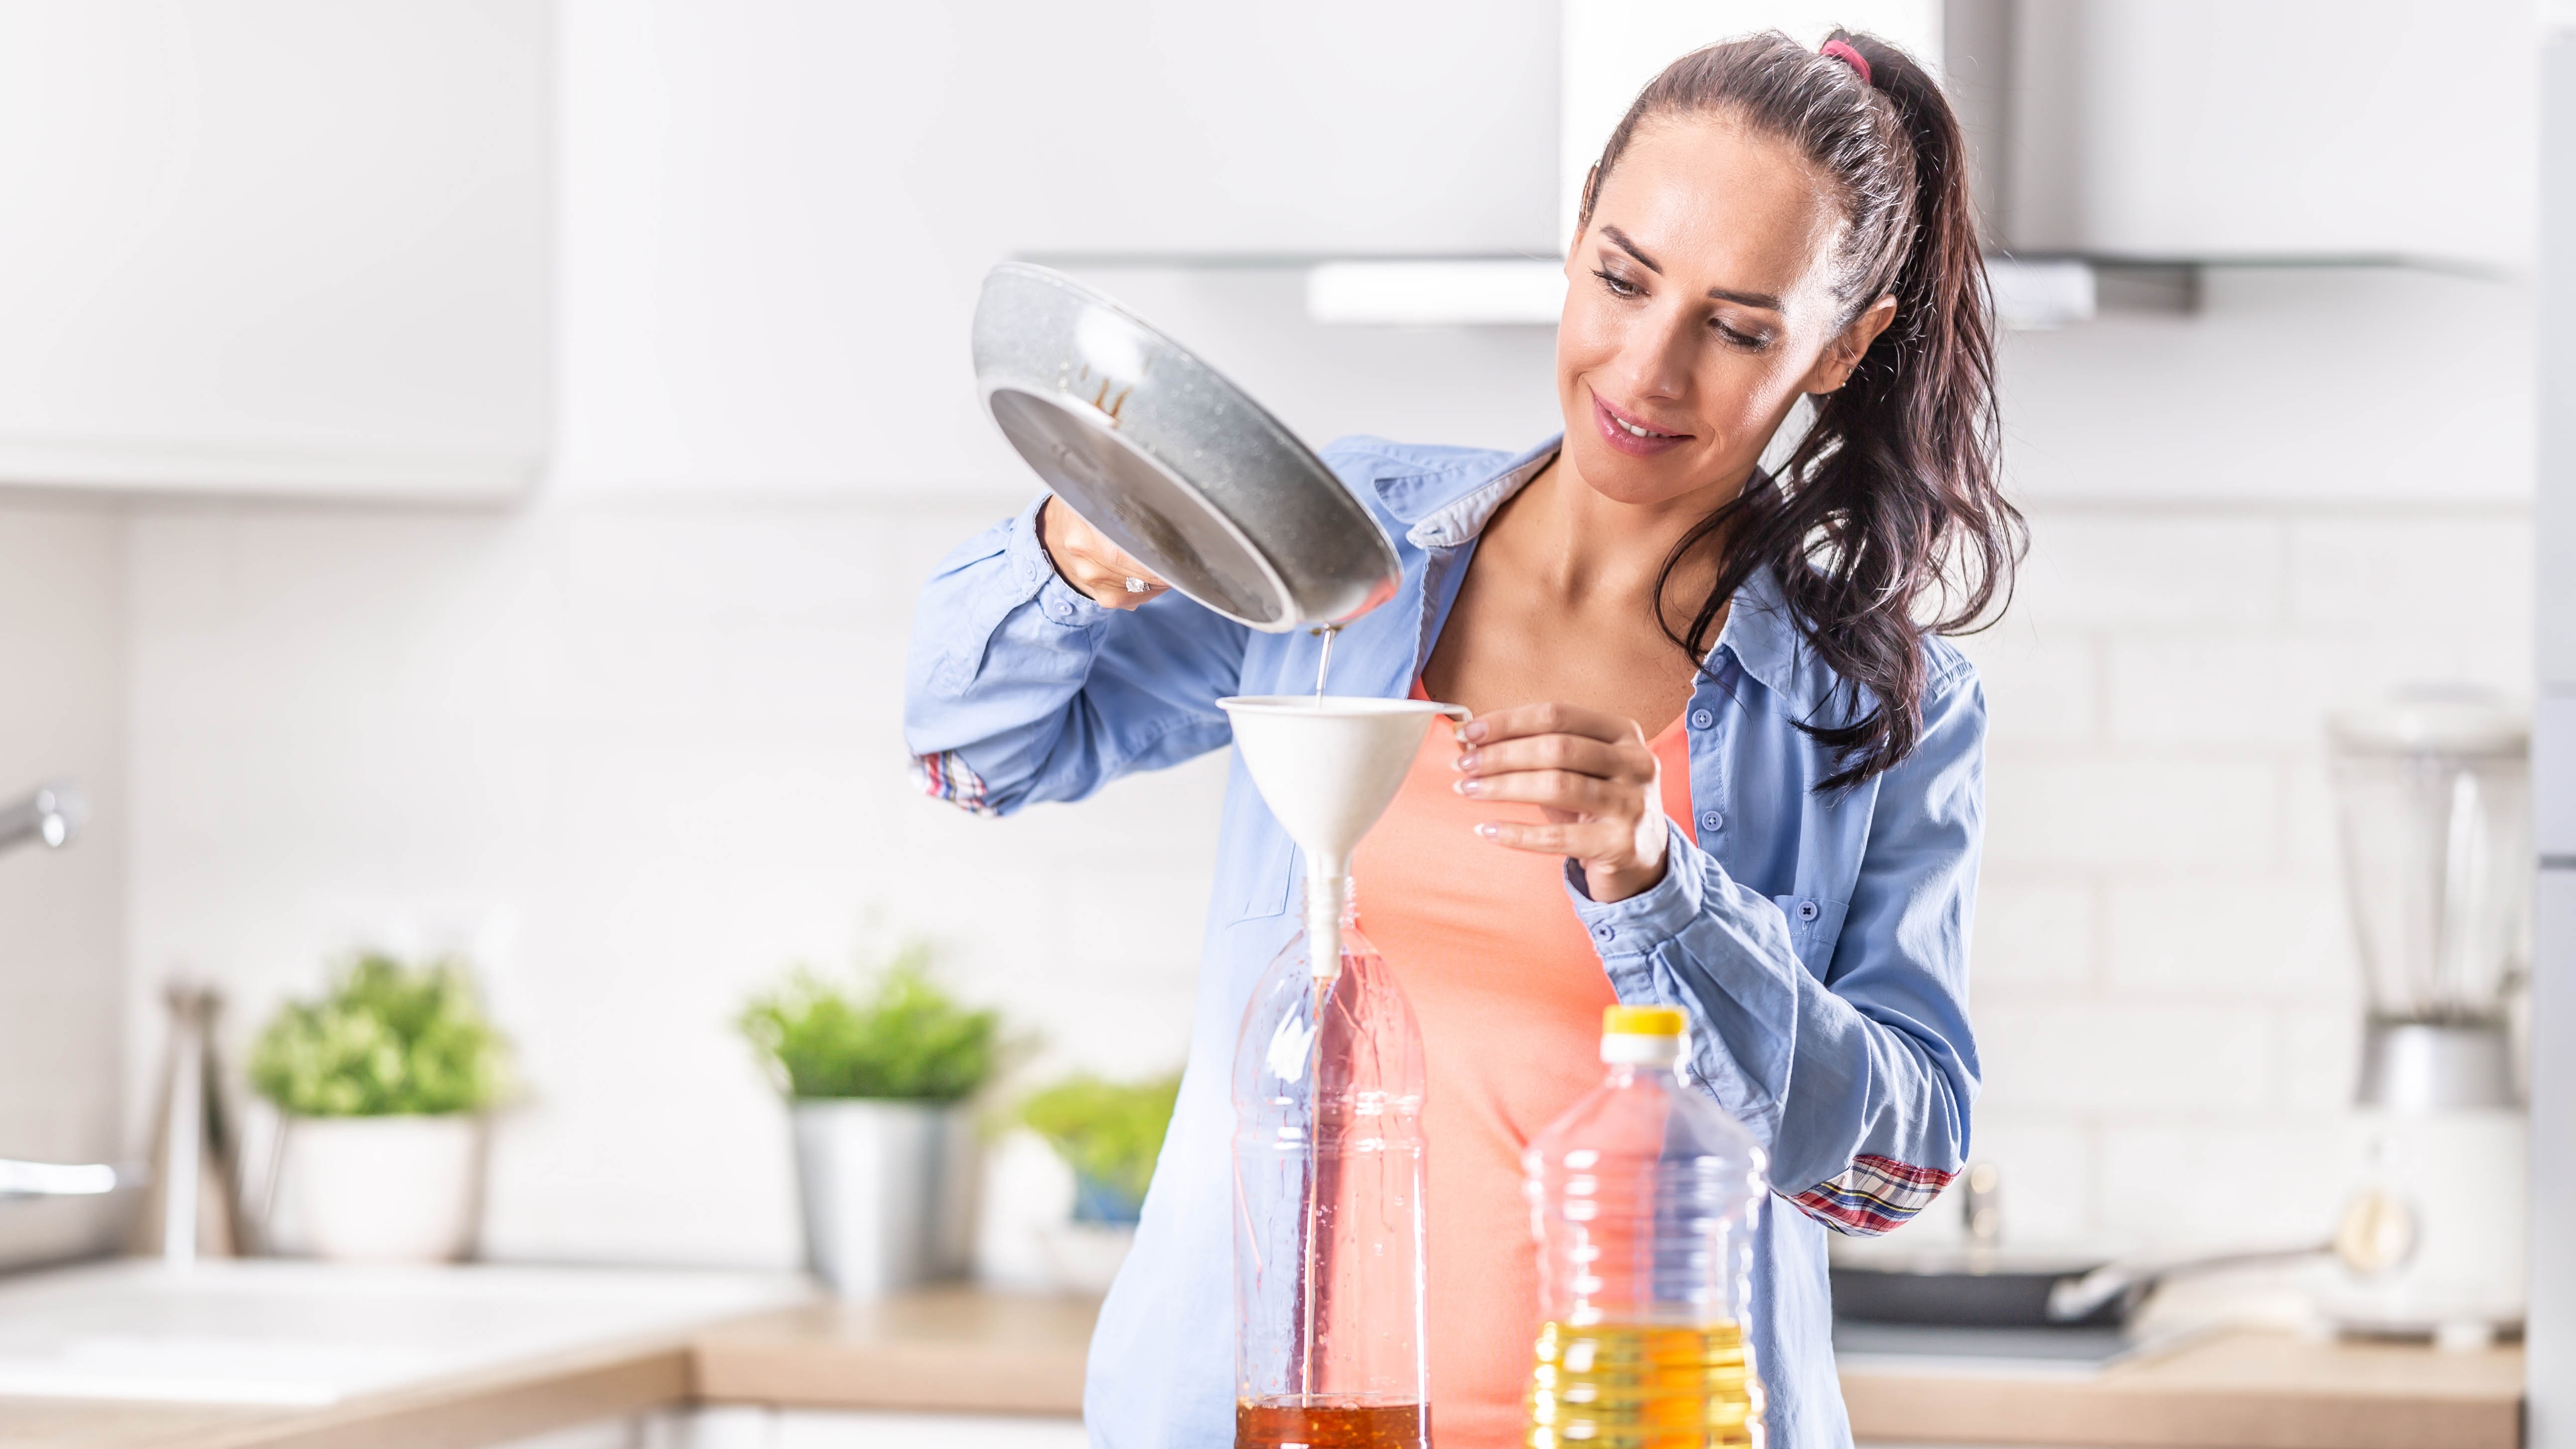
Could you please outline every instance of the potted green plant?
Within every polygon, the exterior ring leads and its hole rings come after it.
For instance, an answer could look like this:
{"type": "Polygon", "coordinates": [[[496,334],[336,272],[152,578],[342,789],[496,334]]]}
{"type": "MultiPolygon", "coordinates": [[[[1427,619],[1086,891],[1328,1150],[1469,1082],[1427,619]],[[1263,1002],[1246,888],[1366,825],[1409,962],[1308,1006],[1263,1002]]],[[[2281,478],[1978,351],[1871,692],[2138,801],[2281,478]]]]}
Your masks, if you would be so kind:
{"type": "Polygon", "coordinates": [[[1181,1077],[1174,1073],[1130,1083],[1113,1082],[1080,1072],[1034,1094],[1020,1105],[1015,1117],[1048,1144],[1074,1173],[1076,1189],[1073,1219],[1047,1235],[1045,1247],[1059,1277],[1068,1288],[1105,1293],[1132,1244],[1138,1218],[1175,1105],[1181,1077]]]}
{"type": "Polygon", "coordinates": [[[997,1053],[998,1015],[962,1006],[930,979],[928,949],[915,943],[852,982],[837,983],[803,967],[746,1006],[737,1020],[789,1100],[808,1267],[841,1294],[862,1298],[965,1270],[971,1252],[975,1150],[964,1102],[990,1077],[997,1053]]]}
{"type": "Polygon", "coordinates": [[[413,966],[370,952],[341,969],[321,998],[284,1003],[257,1038],[248,1063],[251,1086],[282,1113],[284,1135],[274,1213],[297,1226],[305,1247],[325,1258],[383,1261],[444,1261],[468,1254],[479,1229],[484,1112],[498,1101],[507,1083],[508,1047],[482,1009],[467,968],[449,959],[413,966]]]}

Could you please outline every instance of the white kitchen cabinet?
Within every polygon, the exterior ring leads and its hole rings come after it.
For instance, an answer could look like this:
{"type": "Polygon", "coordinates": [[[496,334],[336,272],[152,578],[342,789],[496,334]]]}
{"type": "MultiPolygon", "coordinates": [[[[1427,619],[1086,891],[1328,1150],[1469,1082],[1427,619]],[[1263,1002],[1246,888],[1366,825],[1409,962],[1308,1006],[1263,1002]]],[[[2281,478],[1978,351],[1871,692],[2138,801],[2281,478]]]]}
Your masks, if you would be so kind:
{"type": "Polygon", "coordinates": [[[2534,5],[2521,0],[2030,0],[2015,6],[2004,230],[2015,249],[2118,257],[2224,261],[2377,258],[2520,272],[2534,250],[2536,46],[2534,5]]]}
{"type": "Polygon", "coordinates": [[[553,8],[549,0],[0,0],[0,483],[200,492],[489,497],[523,488],[543,461],[550,422],[550,114],[553,8]]]}
{"type": "MultiPolygon", "coordinates": [[[[637,1449],[907,1449],[932,1444],[944,1449],[1086,1449],[1089,1440],[1079,1418],[1013,1414],[999,1415],[781,1409],[750,1405],[711,1405],[647,1418],[632,1439],[637,1449]]],[[[556,1449],[550,1444],[528,1449],[556,1449]]]]}
{"type": "Polygon", "coordinates": [[[1877,35],[1937,70],[1942,67],[1944,0],[1563,0],[1557,250],[1573,235],[1583,180],[1633,99],[1671,60],[1710,43],[1764,30],[1780,29],[1806,45],[1818,45],[1835,28],[1877,35]]]}
{"type": "Polygon", "coordinates": [[[1318,0],[1292,5],[1207,4],[1205,0],[1000,0],[950,9],[949,75],[923,149],[946,163],[915,170],[913,188],[970,212],[985,211],[1020,251],[1242,255],[1494,253],[1556,248],[1552,186],[1556,88],[1556,0],[1492,0],[1475,6],[1318,0]]]}

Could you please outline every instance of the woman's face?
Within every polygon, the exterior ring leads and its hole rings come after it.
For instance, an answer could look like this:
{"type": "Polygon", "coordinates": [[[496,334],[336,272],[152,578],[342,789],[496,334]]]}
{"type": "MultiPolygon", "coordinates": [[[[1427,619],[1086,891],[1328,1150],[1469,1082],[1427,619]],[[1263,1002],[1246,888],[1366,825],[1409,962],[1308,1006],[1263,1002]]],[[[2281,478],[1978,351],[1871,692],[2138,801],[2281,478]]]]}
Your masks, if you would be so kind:
{"type": "Polygon", "coordinates": [[[1799,395],[1839,387],[1894,309],[1885,298],[1840,330],[1831,285],[1834,253],[1845,225],[1826,181],[1788,144],[1750,133],[1722,115],[1664,117],[1640,127],[1597,192],[1589,219],[1566,260],[1569,287],[1557,338],[1558,380],[1570,459],[1585,483],[1613,500],[1642,504],[1668,501],[1745,478],[1799,395]]]}

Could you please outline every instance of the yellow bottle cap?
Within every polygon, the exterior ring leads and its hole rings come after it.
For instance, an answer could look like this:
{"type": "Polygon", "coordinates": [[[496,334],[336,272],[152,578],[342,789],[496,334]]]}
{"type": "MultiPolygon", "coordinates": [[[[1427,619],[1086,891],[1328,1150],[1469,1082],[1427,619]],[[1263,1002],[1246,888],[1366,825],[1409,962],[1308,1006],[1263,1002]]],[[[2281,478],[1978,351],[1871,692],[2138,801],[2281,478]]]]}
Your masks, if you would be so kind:
{"type": "Polygon", "coordinates": [[[1683,1012],[1676,1008],[1664,1007],[1615,1006],[1604,1009],[1603,1029],[1604,1035],[1622,1035],[1680,1037],[1686,1029],[1686,1019],[1683,1012]]]}

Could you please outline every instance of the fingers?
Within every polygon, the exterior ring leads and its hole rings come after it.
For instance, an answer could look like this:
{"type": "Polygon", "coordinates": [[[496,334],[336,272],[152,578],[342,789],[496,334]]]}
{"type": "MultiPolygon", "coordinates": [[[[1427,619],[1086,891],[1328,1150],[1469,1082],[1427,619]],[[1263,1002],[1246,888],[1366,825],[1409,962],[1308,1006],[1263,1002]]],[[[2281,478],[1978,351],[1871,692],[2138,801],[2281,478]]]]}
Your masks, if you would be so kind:
{"type": "Polygon", "coordinates": [[[1609,822],[1594,821],[1550,822],[1489,822],[1475,827],[1479,836],[1505,847],[1537,853],[1565,856],[1585,862],[1613,854],[1624,837],[1624,829],[1609,822]]]}
{"type": "Polygon", "coordinates": [[[1089,524],[1059,498],[1050,498],[1041,511],[1041,542],[1060,576],[1070,585],[1104,607],[1128,611],[1168,591],[1171,586],[1089,524]]]}
{"type": "Polygon", "coordinates": [[[1457,730],[1460,743],[1473,746],[1540,735],[1569,734],[1608,743],[1643,740],[1642,730],[1634,721],[1603,711],[1556,703],[1541,703],[1493,711],[1477,717],[1457,730]]]}
{"type": "Polygon", "coordinates": [[[1457,792],[1480,801],[1537,807],[1540,822],[1490,821],[1476,825],[1477,834],[1506,848],[1568,857],[1580,865],[1594,900],[1623,899],[1658,882],[1664,870],[1665,841],[1659,765],[1639,726],[1628,718],[1577,706],[1541,704],[1491,712],[1460,727],[1457,792]]]}
{"type": "Polygon", "coordinates": [[[1490,776],[1472,776],[1455,783],[1457,792],[1479,800],[1528,804],[1579,815],[1628,814],[1638,803],[1640,792],[1636,781],[1605,779],[1594,775],[1562,770],[1530,770],[1490,776]]]}
{"type": "Polygon", "coordinates": [[[1613,744],[1580,735],[1553,734],[1521,737],[1462,750],[1454,767],[1471,776],[1498,775],[1519,770],[1566,770],[1605,778],[1640,779],[1654,770],[1653,754],[1640,744],[1613,744]]]}
{"type": "Polygon", "coordinates": [[[1609,820],[1551,821],[1542,823],[1489,822],[1476,827],[1477,835],[1507,848],[1566,858],[1581,868],[1587,893],[1593,900],[1604,903],[1627,899],[1660,883],[1668,866],[1660,820],[1624,826],[1609,820]]]}

